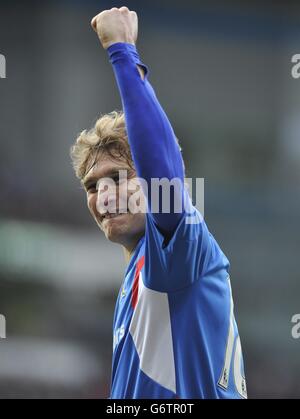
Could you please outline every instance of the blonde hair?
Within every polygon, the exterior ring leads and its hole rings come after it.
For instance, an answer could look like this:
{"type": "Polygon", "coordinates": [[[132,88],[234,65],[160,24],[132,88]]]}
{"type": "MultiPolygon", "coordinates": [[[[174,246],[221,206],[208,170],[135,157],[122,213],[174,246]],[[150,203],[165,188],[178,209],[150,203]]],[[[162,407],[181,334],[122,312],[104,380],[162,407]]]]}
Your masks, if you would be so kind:
{"type": "MultiPolygon", "coordinates": [[[[126,161],[130,168],[135,171],[135,169],[126,131],[124,111],[113,111],[113,112],[103,115],[96,121],[95,126],[91,129],[82,131],[77,138],[75,143],[71,148],[71,156],[76,176],[81,180],[83,180],[87,173],[91,170],[98,160],[100,153],[104,153],[117,160],[121,160],[126,161]]],[[[179,148],[181,152],[179,141],[175,136],[179,148]]],[[[183,163],[183,168],[185,173],[184,161],[183,163]]]]}
{"type": "Polygon", "coordinates": [[[130,150],[126,129],[124,113],[121,111],[113,111],[113,112],[103,115],[96,121],[95,126],[91,129],[82,131],[77,138],[75,143],[71,148],[71,157],[76,175],[81,181],[96,163],[101,152],[106,154],[118,160],[125,160],[134,171],[134,166],[132,156],[130,150]]]}

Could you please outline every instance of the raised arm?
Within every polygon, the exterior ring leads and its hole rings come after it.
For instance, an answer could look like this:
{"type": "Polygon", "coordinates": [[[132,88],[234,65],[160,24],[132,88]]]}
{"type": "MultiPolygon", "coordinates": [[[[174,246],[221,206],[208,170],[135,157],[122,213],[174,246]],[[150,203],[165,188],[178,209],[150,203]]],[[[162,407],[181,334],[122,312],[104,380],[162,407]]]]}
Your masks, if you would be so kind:
{"type": "MultiPolygon", "coordinates": [[[[148,189],[150,192],[151,179],[156,178],[178,179],[179,188],[173,190],[171,196],[171,201],[182,197],[184,180],[184,167],[179,146],[170,123],[157,98],[148,80],[148,69],[141,61],[135,46],[138,32],[138,20],[135,12],[129,11],[126,6],[119,9],[115,8],[103,12],[93,18],[92,27],[97,32],[103,48],[107,50],[111,61],[119,89],[125,115],[127,132],[132,155],[138,177],[145,179],[148,185],[148,189]]],[[[171,235],[182,217],[182,213],[176,213],[172,204],[170,213],[152,213],[154,220],[161,232],[171,235]]],[[[148,192],[148,204],[151,209],[151,193],[148,192]]]]}

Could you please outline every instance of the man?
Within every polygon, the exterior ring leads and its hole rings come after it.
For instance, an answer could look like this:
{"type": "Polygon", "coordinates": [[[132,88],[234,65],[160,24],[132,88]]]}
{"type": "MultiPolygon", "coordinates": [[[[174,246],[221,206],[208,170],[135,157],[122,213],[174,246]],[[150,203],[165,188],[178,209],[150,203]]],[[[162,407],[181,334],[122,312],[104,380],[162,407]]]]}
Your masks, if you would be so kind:
{"type": "Polygon", "coordinates": [[[184,166],[179,146],[169,121],[161,107],[148,80],[148,68],[141,62],[135,46],[138,29],[137,14],[126,7],[122,7],[104,11],[93,18],[92,25],[109,56],[121,96],[124,113],[113,112],[100,118],[93,129],[81,132],[72,150],[74,167],[86,190],[89,210],[108,240],[122,244],[128,264],[116,305],[114,320],[114,339],[111,398],[246,398],[246,390],[240,341],[233,313],[233,306],[228,272],[229,262],[208,230],[199,212],[192,206],[184,187],[184,166]],[[152,210],[157,201],[149,191],[153,180],[164,179],[170,181],[176,179],[177,183],[171,191],[171,204],[168,212],[162,210],[161,194],[157,211],[152,210]],[[128,186],[131,180],[142,187],[143,195],[135,196],[136,190],[128,186]],[[136,211],[129,208],[143,208],[141,200],[145,202],[148,211],[136,211]],[[130,201],[135,201],[135,206],[130,205],[130,201]],[[178,201],[182,205],[178,212],[178,201]],[[192,215],[194,221],[187,219],[192,215]]]}

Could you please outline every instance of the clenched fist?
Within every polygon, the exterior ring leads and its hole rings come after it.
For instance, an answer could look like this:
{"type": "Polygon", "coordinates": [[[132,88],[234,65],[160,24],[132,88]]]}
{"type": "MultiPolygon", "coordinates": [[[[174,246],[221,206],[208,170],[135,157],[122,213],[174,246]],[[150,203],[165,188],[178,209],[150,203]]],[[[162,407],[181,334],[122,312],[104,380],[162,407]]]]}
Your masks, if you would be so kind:
{"type": "Polygon", "coordinates": [[[106,49],[113,44],[118,42],[127,43],[135,45],[138,33],[138,20],[136,12],[130,10],[126,7],[122,7],[120,8],[113,8],[109,10],[106,10],[97,15],[92,19],[91,24],[97,34],[104,49],[106,49]]]}

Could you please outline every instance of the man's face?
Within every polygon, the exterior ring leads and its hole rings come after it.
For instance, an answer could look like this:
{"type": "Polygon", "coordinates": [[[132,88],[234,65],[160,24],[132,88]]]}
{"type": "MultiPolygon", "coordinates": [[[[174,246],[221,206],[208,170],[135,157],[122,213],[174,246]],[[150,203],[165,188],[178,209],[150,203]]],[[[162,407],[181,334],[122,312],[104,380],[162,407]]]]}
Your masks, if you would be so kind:
{"type": "MultiPolygon", "coordinates": [[[[136,177],[136,173],[128,166],[127,162],[113,159],[112,157],[104,154],[100,156],[97,162],[84,178],[83,182],[87,195],[87,199],[88,207],[94,219],[105,235],[110,241],[118,243],[128,248],[133,248],[144,233],[145,229],[145,216],[144,212],[131,213],[128,207],[128,201],[132,203],[134,191],[131,184],[135,182],[136,177]],[[127,176],[127,182],[119,179],[119,172],[121,169],[127,176]],[[108,183],[112,185],[113,187],[108,187],[108,183]],[[119,211],[124,213],[119,214],[119,211]]],[[[144,206],[144,198],[142,197],[137,201],[140,206],[142,198],[144,206]]],[[[137,194],[141,197],[142,193],[137,194]]]]}

